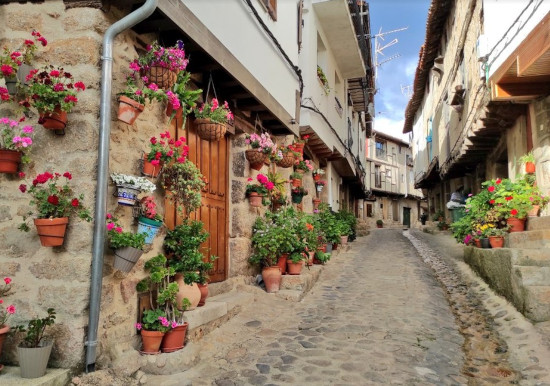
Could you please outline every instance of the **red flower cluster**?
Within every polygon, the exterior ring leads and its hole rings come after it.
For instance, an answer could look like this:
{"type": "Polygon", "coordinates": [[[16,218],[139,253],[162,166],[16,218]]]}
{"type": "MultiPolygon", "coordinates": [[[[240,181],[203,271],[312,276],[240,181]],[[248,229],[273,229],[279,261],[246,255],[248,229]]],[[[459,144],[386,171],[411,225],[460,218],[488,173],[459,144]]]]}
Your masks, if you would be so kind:
{"type": "Polygon", "coordinates": [[[37,175],[35,179],[34,179],[32,183],[35,187],[38,184],[43,184],[47,182],[49,180],[54,178],[54,177],[51,173],[47,172],[45,172],[45,173],[37,175]]]}

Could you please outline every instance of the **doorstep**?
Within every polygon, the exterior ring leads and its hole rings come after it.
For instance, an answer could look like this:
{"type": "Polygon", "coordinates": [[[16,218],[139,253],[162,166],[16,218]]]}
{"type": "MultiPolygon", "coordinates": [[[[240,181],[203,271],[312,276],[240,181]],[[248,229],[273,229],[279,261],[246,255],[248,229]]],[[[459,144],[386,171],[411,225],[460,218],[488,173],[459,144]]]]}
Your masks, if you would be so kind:
{"type": "Polygon", "coordinates": [[[19,367],[5,366],[0,373],[0,385],[5,386],[64,386],[68,384],[70,379],[68,369],[60,369],[48,368],[45,375],[43,377],[30,379],[21,378],[19,367]]]}

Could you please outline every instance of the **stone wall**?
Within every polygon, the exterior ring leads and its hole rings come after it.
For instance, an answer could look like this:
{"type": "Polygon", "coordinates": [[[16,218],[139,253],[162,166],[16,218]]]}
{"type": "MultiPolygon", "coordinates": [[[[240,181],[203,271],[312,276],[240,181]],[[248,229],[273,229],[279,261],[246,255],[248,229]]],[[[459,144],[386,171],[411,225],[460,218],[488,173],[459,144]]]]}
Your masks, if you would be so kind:
{"type": "MultiPolygon", "coordinates": [[[[82,80],[88,88],[78,95],[79,101],[71,113],[65,135],[61,136],[43,128],[37,123],[38,117],[35,110],[25,122],[35,127],[34,146],[30,154],[31,162],[20,169],[27,174],[26,183],[38,174],[46,171],[63,173],[69,170],[73,176],[71,184],[77,191],[85,194],[84,204],[93,211],[96,176],[100,75],[99,66],[102,34],[110,23],[104,13],[97,9],[77,8],[66,11],[62,1],[51,1],[42,4],[14,3],[0,6],[0,45],[16,49],[36,28],[48,41],[48,46],[38,49],[35,62],[37,68],[47,63],[62,66],[74,76],[75,80],[82,80]]],[[[57,322],[50,330],[55,342],[50,364],[59,367],[79,367],[83,360],[89,290],[92,232],[92,224],[80,221],[75,217],[71,219],[63,246],[51,248],[41,247],[34,225],[30,223],[31,230],[27,233],[20,232],[17,228],[22,221],[22,215],[31,209],[28,196],[21,193],[18,188],[23,181],[15,176],[0,173],[0,277],[9,276],[13,279],[14,293],[4,300],[17,307],[17,312],[9,322],[12,326],[35,317],[44,317],[48,307],[54,307],[57,313],[57,322]]],[[[16,361],[14,339],[8,339],[3,356],[3,363],[12,363],[16,361]]],[[[21,112],[16,111],[13,103],[2,103],[0,107],[0,115],[19,119],[21,112]]]]}

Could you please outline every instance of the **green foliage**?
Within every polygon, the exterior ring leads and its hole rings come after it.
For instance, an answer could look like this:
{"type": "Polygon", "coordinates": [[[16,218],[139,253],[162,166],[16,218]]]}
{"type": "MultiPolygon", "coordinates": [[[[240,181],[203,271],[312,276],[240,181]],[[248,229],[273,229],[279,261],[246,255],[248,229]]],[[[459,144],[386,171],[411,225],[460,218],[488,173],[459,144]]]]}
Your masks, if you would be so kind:
{"type": "Polygon", "coordinates": [[[383,225],[383,220],[382,219],[378,219],[377,221],[376,219],[376,225],[383,225]]]}
{"type": "Polygon", "coordinates": [[[534,155],[532,151],[530,151],[519,158],[519,161],[524,164],[528,162],[535,163],[535,159],[534,155]]]}
{"type": "Polygon", "coordinates": [[[47,317],[33,319],[29,321],[26,327],[23,325],[19,325],[14,328],[14,332],[19,333],[24,333],[23,341],[21,344],[21,346],[29,348],[35,348],[40,347],[40,344],[44,338],[45,330],[47,326],[51,326],[55,323],[56,313],[54,308],[47,308],[47,317]]]}
{"type": "Polygon", "coordinates": [[[141,326],[144,330],[166,332],[170,330],[170,325],[167,321],[167,316],[165,311],[159,307],[155,309],[148,309],[143,312],[142,322],[141,326]]]}
{"type": "Polygon", "coordinates": [[[145,106],[147,102],[151,103],[154,101],[162,102],[167,100],[167,96],[164,90],[153,87],[138,86],[134,75],[127,76],[126,86],[121,92],[117,93],[117,96],[125,96],[145,106]]]}
{"type": "Polygon", "coordinates": [[[305,252],[294,252],[290,254],[288,259],[292,262],[295,263],[299,263],[299,262],[307,259],[305,254],[303,253],[305,252]]]}
{"type": "Polygon", "coordinates": [[[326,253],[318,250],[315,253],[315,258],[321,262],[323,264],[330,260],[331,256],[331,254],[330,253],[326,253]]]}
{"type": "Polygon", "coordinates": [[[353,241],[356,237],[356,233],[357,219],[353,213],[344,209],[342,209],[336,213],[336,217],[340,224],[339,228],[340,228],[341,235],[345,236],[349,236],[349,241],[353,241]]]}
{"type": "Polygon", "coordinates": [[[168,193],[167,198],[176,204],[177,208],[184,211],[184,215],[188,216],[201,205],[201,189],[205,186],[204,177],[196,165],[188,159],[183,162],[175,162],[162,168],[161,176],[163,187],[168,193]]]}
{"type": "MultiPolygon", "coordinates": [[[[196,102],[202,93],[202,89],[192,90],[189,87],[189,82],[191,74],[186,71],[180,71],[177,78],[176,82],[172,88],[172,92],[178,99],[180,102],[182,108],[183,106],[183,116],[186,117],[192,110],[196,106],[196,102]]],[[[172,117],[175,115],[176,111],[173,110],[172,117]]]]}
{"type": "Polygon", "coordinates": [[[439,210],[435,212],[432,218],[433,221],[441,221],[438,219],[443,218],[441,219],[445,220],[445,212],[443,210],[439,210]]]}
{"type": "Polygon", "coordinates": [[[330,208],[327,203],[321,203],[319,206],[318,218],[319,224],[321,228],[325,232],[325,237],[328,243],[338,243],[340,240],[340,228],[337,221],[335,214],[330,208]]]}
{"type": "Polygon", "coordinates": [[[125,232],[122,228],[118,222],[118,220],[108,213],[107,216],[107,237],[109,242],[109,246],[113,249],[117,249],[125,247],[132,247],[138,249],[143,249],[147,235],[146,233],[141,233],[125,232]]]}

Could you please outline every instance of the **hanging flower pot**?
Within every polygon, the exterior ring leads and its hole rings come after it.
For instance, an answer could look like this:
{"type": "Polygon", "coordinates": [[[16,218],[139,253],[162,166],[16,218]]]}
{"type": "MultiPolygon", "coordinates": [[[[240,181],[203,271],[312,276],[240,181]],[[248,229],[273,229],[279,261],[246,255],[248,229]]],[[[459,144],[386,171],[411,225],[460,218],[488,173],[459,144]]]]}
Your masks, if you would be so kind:
{"type": "Polygon", "coordinates": [[[44,112],[40,113],[39,118],[39,122],[44,128],[52,130],[63,130],[66,126],[68,119],[66,111],[61,111],[61,106],[57,105],[53,112],[44,112]]]}
{"type": "Polygon", "coordinates": [[[274,266],[272,267],[266,267],[262,269],[262,278],[264,282],[266,289],[266,293],[271,293],[278,292],[280,288],[281,278],[282,280],[282,275],[279,266],[274,266]]]}
{"type": "Polygon", "coordinates": [[[295,162],[295,157],[294,152],[290,151],[288,152],[283,154],[283,158],[280,160],[276,162],[276,165],[282,168],[289,168],[293,166],[295,162]]]}
{"type": "Polygon", "coordinates": [[[227,129],[225,123],[214,122],[207,118],[196,118],[195,122],[197,129],[197,135],[201,138],[208,141],[218,141],[222,139],[225,135],[227,129]]]}
{"type": "Polygon", "coordinates": [[[137,233],[146,233],[147,235],[145,239],[145,244],[151,244],[154,238],[162,225],[162,221],[157,221],[141,216],[138,220],[138,229],[137,233]]]}
{"type": "Polygon", "coordinates": [[[251,192],[248,197],[250,206],[255,207],[261,207],[262,205],[263,196],[258,194],[257,192],[251,192]]]}
{"type": "Polygon", "coordinates": [[[114,268],[120,271],[125,272],[130,272],[143,253],[143,250],[131,247],[125,247],[114,250],[115,255],[114,264],[114,268]]]}
{"type": "Polygon", "coordinates": [[[161,349],[163,353],[167,353],[174,352],[181,349],[185,346],[185,341],[186,333],[189,325],[186,321],[184,324],[171,329],[170,331],[166,332],[162,340],[161,349]]]}
{"type": "Polygon", "coordinates": [[[318,209],[319,205],[321,202],[321,200],[319,199],[314,198],[312,201],[313,203],[313,207],[314,209],[318,209]]]}
{"type": "Polygon", "coordinates": [[[530,162],[526,162],[525,165],[525,170],[527,174],[534,174],[536,169],[535,164],[536,163],[530,162]]]}
{"type": "Polygon", "coordinates": [[[489,242],[492,248],[502,248],[504,244],[504,237],[500,236],[489,236],[489,242]]]}
{"type": "Polygon", "coordinates": [[[148,159],[147,154],[143,157],[142,175],[153,178],[158,177],[162,168],[163,164],[162,162],[156,165],[152,164],[148,159]]]}
{"type": "Polygon", "coordinates": [[[158,66],[152,66],[144,72],[148,80],[147,85],[153,83],[157,85],[160,89],[166,90],[171,89],[175,83],[177,79],[177,72],[171,70],[167,68],[158,66]]]}
{"type": "Polygon", "coordinates": [[[19,165],[21,162],[22,153],[14,150],[10,150],[0,149],[0,173],[4,173],[11,174],[17,173],[19,165]]]}
{"type": "Polygon", "coordinates": [[[303,195],[299,194],[293,194],[291,195],[292,203],[299,204],[301,203],[303,199],[303,195]]]}
{"type": "Polygon", "coordinates": [[[128,97],[120,95],[119,99],[118,120],[119,120],[130,125],[132,125],[140,114],[144,111],[145,106],[134,100],[128,97]]]}
{"type": "Polygon", "coordinates": [[[295,143],[291,145],[294,152],[299,153],[301,155],[303,155],[304,148],[305,144],[303,143],[295,143]]]}
{"type": "Polygon", "coordinates": [[[171,119],[176,119],[180,120],[183,119],[183,107],[178,108],[174,113],[173,105],[170,103],[168,103],[167,106],[165,113],[167,117],[172,117],[171,119]],[[172,116],[174,114],[173,118],[172,116]]]}
{"type": "Polygon", "coordinates": [[[295,263],[290,260],[288,260],[287,263],[288,274],[291,275],[300,275],[302,270],[303,264],[304,266],[304,261],[302,260],[298,261],[300,262],[295,263]]]}
{"type": "Polygon", "coordinates": [[[295,187],[301,187],[302,185],[302,180],[300,179],[292,179],[291,182],[292,186],[295,187]]]}
{"type": "Polygon", "coordinates": [[[245,151],[245,156],[248,161],[249,161],[250,165],[250,167],[254,169],[255,170],[260,170],[264,164],[264,162],[267,157],[265,153],[258,151],[254,149],[249,149],[245,151]]]}
{"type": "Polygon", "coordinates": [[[141,330],[142,345],[141,354],[157,354],[160,352],[160,348],[165,332],[155,331],[141,330]]]}
{"type": "Polygon", "coordinates": [[[507,223],[510,227],[510,232],[520,232],[524,231],[525,227],[525,223],[526,219],[525,218],[521,219],[519,219],[515,217],[510,217],[507,219],[507,223]]]}
{"type": "Polygon", "coordinates": [[[119,205],[130,206],[134,206],[141,189],[136,188],[134,185],[121,184],[117,186],[117,199],[119,205]]]}
{"type": "Polygon", "coordinates": [[[68,217],[64,217],[62,218],[34,219],[34,223],[36,227],[42,246],[47,247],[60,246],[63,244],[67,226],[68,222],[68,217]]]}
{"type": "Polygon", "coordinates": [[[208,283],[203,284],[199,283],[197,283],[197,285],[201,293],[201,297],[199,303],[198,302],[198,307],[201,307],[205,305],[205,302],[209,294],[208,283]]]}
{"type": "Polygon", "coordinates": [[[316,188],[317,192],[321,192],[323,189],[324,185],[318,184],[316,184],[316,188]]]}

